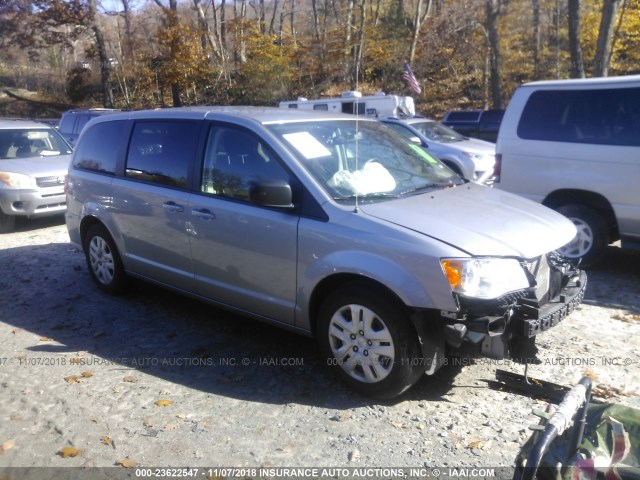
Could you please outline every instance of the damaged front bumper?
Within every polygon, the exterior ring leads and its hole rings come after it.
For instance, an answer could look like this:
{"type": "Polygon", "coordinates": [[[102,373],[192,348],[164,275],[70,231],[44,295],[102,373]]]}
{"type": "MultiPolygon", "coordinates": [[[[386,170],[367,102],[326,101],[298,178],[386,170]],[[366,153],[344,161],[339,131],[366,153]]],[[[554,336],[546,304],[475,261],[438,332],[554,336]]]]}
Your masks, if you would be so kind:
{"type": "Polygon", "coordinates": [[[524,363],[535,363],[536,357],[535,336],[540,333],[556,325],[565,318],[582,302],[587,283],[587,274],[555,253],[542,257],[534,262],[526,262],[532,286],[524,290],[510,293],[497,299],[483,300],[461,297],[457,298],[460,308],[457,312],[441,311],[441,319],[446,346],[449,353],[460,356],[480,356],[499,359],[508,358],[524,363]]]}

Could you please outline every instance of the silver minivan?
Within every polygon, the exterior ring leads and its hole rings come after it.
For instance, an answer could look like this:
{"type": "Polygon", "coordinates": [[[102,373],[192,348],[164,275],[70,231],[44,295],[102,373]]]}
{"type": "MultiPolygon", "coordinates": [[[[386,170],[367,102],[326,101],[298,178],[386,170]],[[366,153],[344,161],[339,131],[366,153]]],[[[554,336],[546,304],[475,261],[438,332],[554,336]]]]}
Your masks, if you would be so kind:
{"type": "Polygon", "coordinates": [[[114,295],[125,290],[128,277],[137,277],[243,314],[316,338],[329,365],[350,385],[367,396],[394,397],[409,388],[425,373],[432,374],[445,363],[447,354],[530,360],[535,354],[535,336],[558,323],[582,300],[587,276],[553,251],[572,239],[576,229],[568,219],[534,202],[464,180],[410,140],[377,121],[349,115],[246,107],[194,107],[115,114],[91,120],[81,135],[69,169],[67,224],[71,241],[83,248],[91,275],[101,289],[114,295]]]}

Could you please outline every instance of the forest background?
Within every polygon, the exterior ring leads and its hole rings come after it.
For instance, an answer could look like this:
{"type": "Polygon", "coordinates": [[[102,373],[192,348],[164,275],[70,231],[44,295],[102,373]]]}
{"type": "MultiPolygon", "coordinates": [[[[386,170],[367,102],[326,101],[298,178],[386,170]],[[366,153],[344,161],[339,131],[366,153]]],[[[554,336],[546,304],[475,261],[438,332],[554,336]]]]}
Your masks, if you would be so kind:
{"type": "Polygon", "coordinates": [[[277,101],[338,95],[345,90],[358,90],[368,95],[380,91],[406,95],[413,94],[420,113],[438,118],[446,110],[462,108],[503,108],[517,85],[530,80],[634,74],[640,73],[640,0],[1,0],[0,5],[0,96],[0,115],[54,116],[71,107],[94,106],[134,109],[203,104],[277,105],[277,101]],[[423,90],[419,95],[411,91],[401,78],[405,61],[409,63],[423,90]]]}

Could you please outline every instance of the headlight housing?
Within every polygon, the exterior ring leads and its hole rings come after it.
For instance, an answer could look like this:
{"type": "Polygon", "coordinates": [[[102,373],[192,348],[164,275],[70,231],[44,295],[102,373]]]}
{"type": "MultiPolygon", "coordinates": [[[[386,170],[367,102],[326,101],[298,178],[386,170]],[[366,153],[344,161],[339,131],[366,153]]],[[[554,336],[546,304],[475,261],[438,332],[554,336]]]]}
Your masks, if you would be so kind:
{"type": "Polygon", "coordinates": [[[8,172],[0,171],[0,188],[27,189],[31,189],[36,188],[35,180],[33,177],[26,175],[12,172],[8,172]]]}
{"type": "Polygon", "coordinates": [[[514,259],[494,258],[447,258],[440,261],[444,273],[453,291],[464,296],[485,299],[492,299],[513,291],[529,288],[530,284],[524,270],[518,261],[514,259]]]}

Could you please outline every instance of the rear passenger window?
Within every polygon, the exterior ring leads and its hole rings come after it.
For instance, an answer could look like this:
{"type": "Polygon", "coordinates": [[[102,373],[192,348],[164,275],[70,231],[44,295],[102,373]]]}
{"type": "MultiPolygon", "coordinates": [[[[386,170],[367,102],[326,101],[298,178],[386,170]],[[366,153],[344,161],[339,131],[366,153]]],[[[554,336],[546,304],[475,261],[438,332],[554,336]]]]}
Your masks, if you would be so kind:
{"type": "Polygon", "coordinates": [[[189,166],[194,156],[199,128],[199,123],[183,121],[159,121],[155,122],[137,122],[134,127],[127,158],[126,170],[125,175],[131,178],[173,187],[186,188],[189,166]]]}
{"type": "Polygon", "coordinates": [[[571,90],[542,90],[534,92],[528,100],[518,126],[518,136],[525,139],[608,145],[633,146],[640,146],[640,88],[623,88],[625,89],[571,90]]]}
{"type": "Polygon", "coordinates": [[[109,122],[97,124],[85,133],[82,143],[76,149],[73,158],[73,166],[78,169],[87,170],[111,174],[115,173],[116,164],[118,153],[118,149],[113,147],[105,148],[105,146],[113,146],[121,144],[124,133],[125,122],[109,122]]]}
{"type": "Polygon", "coordinates": [[[289,176],[287,172],[278,161],[274,152],[258,137],[249,131],[231,126],[216,126],[211,129],[206,149],[202,173],[201,188],[202,192],[245,201],[249,201],[249,189],[252,182],[289,181],[289,176]]]}

